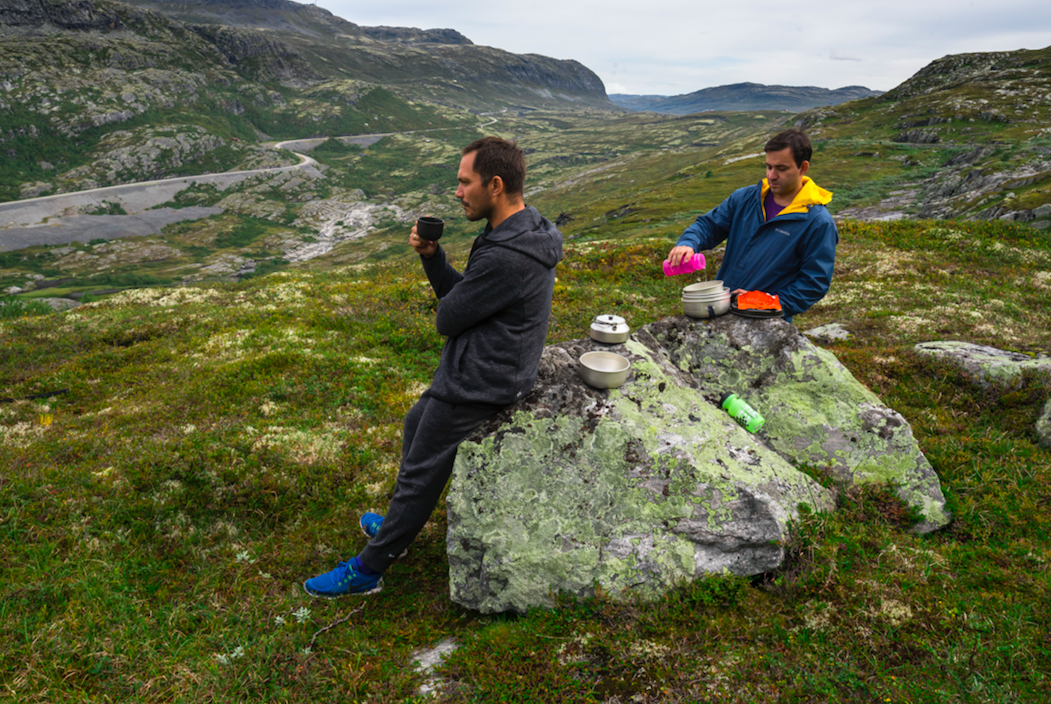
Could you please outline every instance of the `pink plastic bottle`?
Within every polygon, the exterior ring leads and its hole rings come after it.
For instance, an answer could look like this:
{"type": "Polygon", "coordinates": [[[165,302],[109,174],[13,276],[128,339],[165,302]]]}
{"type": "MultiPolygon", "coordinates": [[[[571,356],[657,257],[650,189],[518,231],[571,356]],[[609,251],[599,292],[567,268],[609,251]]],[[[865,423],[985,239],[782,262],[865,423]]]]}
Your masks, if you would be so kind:
{"type": "Polygon", "coordinates": [[[692,273],[704,269],[706,265],[705,256],[701,253],[696,253],[690,258],[686,260],[680,265],[676,266],[672,266],[669,260],[663,261],[663,268],[665,275],[670,276],[692,273]]]}

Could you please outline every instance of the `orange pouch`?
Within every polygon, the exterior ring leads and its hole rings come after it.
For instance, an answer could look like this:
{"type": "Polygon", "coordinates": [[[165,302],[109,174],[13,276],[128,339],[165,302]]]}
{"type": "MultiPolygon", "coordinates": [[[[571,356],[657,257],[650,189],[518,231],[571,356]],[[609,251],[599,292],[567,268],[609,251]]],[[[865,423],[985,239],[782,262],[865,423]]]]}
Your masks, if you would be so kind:
{"type": "Polygon", "coordinates": [[[770,295],[761,291],[748,291],[737,296],[737,306],[739,310],[782,310],[778,295],[770,295]]]}

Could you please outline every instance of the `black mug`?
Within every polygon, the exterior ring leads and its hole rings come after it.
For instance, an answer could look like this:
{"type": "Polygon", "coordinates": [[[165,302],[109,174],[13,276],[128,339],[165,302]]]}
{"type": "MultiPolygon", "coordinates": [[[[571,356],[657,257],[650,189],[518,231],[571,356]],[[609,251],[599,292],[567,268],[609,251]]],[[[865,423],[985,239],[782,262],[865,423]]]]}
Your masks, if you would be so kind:
{"type": "Polygon", "coordinates": [[[433,217],[421,217],[417,220],[416,227],[417,235],[423,239],[430,241],[437,241],[443,234],[444,223],[442,219],[433,217]]]}

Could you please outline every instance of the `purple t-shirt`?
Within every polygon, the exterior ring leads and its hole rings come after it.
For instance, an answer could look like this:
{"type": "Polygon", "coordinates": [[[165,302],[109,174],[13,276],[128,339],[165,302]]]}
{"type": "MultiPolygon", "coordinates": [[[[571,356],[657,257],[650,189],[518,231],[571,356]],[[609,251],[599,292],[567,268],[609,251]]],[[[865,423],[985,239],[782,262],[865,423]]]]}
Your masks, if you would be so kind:
{"type": "Polygon", "coordinates": [[[764,210],[767,222],[768,221],[778,216],[785,207],[777,204],[772,190],[769,190],[765,198],[764,205],[764,210]]]}

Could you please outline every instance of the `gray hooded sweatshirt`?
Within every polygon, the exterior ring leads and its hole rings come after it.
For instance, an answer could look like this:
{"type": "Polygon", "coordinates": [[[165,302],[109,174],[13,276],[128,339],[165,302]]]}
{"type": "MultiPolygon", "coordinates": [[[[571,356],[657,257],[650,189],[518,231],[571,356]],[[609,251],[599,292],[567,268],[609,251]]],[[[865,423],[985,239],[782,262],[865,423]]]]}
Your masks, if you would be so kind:
{"type": "Polygon", "coordinates": [[[488,227],[475,241],[467,264],[462,275],[448,264],[441,246],[430,259],[423,259],[423,267],[440,302],[436,322],[438,332],[447,338],[430,390],[434,397],[448,403],[502,406],[516,402],[528,393],[537,379],[539,359],[544,348],[551,307],[556,265],[561,259],[563,237],[556,227],[531,205],[492,228],[488,227]]]}

